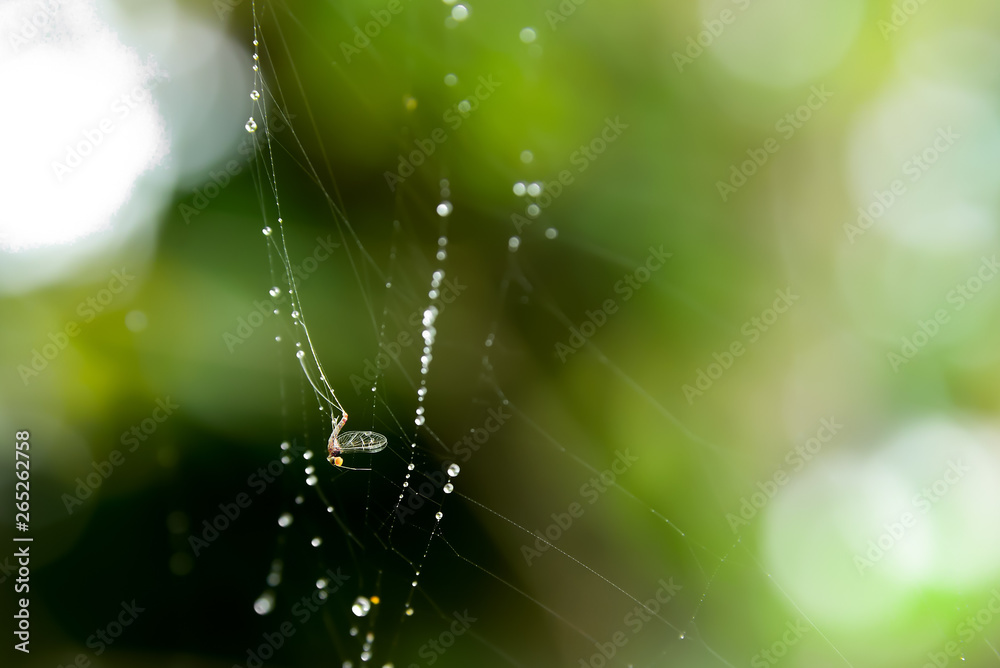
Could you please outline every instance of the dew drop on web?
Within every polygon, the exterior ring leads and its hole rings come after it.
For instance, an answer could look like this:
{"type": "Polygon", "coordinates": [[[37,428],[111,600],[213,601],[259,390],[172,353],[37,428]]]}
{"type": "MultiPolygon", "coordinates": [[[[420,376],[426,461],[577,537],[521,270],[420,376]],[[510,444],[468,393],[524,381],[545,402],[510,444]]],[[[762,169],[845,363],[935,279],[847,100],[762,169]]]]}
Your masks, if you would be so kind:
{"type": "Polygon", "coordinates": [[[281,515],[278,520],[279,527],[287,527],[292,524],[293,520],[292,514],[286,512],[281,515]]]}
{"type": "Polygon", "coordinates": [[[368,598],[359,596],[354,602],[351,609],[354,615],[358,617],[363,617],[367,615],[371,608],[371,604],[368,598]]]}
{"type": "Polygon", "coordinates": [[[251,116],[245,126],[246,131],[249,133],[254,133],[257,129],[257,124],[252,116],[251,116]]]}
{"type": "Polygon", "coordinates": [[[266,591],[254,602],[254,610],[259,615],[267,615],[273,610],[274,602],[274,596],[272,592],[266,591]]]}
{"type": "Polygon", "coordinates": [[[454,477],[458,476],[461,470],[460,465],[453,463],[447,468],[447,473],[450,477],[454,477]]]}

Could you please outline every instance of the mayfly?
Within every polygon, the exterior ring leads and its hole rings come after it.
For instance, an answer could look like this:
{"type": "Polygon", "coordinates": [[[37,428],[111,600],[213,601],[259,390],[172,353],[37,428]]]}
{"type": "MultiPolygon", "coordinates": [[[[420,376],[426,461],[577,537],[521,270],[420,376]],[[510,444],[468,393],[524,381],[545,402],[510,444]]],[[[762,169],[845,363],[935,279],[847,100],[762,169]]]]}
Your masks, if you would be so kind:
{"type": "Polygon", "coordinates": [[[352,431],[341,434],[340,431],[346,423],[348,416],[344,411],[342,418],[334,424],[333,430],[328,443],[328,461],[338,467],[349,468],[351,467],[343,467],[343,459],[340,455],[354,452],[377,453],[384,449],[388,442],[384,435],[369,431],[352,431]]]}

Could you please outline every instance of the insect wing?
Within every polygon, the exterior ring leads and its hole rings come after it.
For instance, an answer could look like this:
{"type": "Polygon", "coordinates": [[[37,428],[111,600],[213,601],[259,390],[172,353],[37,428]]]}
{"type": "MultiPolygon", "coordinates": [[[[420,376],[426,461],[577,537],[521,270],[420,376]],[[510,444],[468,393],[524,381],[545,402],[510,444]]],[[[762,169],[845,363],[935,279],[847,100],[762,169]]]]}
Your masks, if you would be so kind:
{"type": "Polygon", "coordinates": [[[366,431],[352,431],[341,433],[338,437],[338,442],[343,453],[359,452],[376,453],[386,448],[387,440],[385,436],[376,432],[366,431]]]}

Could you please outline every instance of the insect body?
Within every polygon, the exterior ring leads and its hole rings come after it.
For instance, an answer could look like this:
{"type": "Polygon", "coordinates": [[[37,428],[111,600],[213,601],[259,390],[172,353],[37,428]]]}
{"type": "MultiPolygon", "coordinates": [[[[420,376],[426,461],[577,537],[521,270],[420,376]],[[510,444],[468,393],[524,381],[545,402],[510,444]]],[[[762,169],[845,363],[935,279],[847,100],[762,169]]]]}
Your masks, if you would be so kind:
{"type": "Polygon", "coordinates": [[[346,411],[340,420],[334,424],[333,430],[328,443],[328,461],[339,468],[343,466],[342,454],[357,452],[376,453],[384,449],[388,442],[384,435],[369,431],[352,431],[341,434],[340,431],[346,423],[348,416],[346,411]]]}

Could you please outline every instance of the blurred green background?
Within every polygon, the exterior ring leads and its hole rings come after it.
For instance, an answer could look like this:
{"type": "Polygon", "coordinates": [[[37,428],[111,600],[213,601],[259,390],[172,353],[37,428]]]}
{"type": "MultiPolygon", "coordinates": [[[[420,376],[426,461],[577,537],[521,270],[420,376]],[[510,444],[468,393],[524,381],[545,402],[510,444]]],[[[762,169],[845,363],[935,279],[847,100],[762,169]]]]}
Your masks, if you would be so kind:
{"type": "MultiPolygon", "coordinates": [[[[723,0],[677,3],[279,2],[98,2],[94,15],[144,63],[168,150],[162,161],[140,173],[107,228],[64,245],[9,245],[43,223],[9,213],[0,235],[1,426],[31,432],[32,654],[11,651],[11,665],[71,665],[81,653],[95,665],[239,666],[287,620],[296,630],[264,665],[625,666],[990,666],[999,661],[1000,487],[997,212],[1000,183],[1000,10],[989,1],[723,0]],[[288,286],[260,228],[277,225],[276,194],[316,352],[355,429],[375,429],[390,438],[387,452],[346,462],[372,471],[337,471],[320,458],[330,430],[293,355],[298,337],[287,300],[268,305],[268,289],[288,286]],[[440,310],[427,381],[425,424],[417,425],[421,325],[435,269],[461,292],[440,310]],[[339,567],[348,581],[303,624],[294,606],[339,567]],[[91,638],[133,600],[145,611],[100,655],[91,638]],[[191,539],[242,495],[251,500],[206,547],[191,539]],[[446,651],[429,648],[464,610],[477,620],[446,651]],[[655,619],[635,610],[665,583],[681,585],[655,619]],[[492,411],[511,416],[473,452],[453,446],[487,426],[492,411]],[[403,332],[413,338],[372,384],[366,372],[403,332]],[[431,496],[400,523],[397,501],[430,479],[431,496]],[[113,456],[123,458],[86,498],[66,501],[113,456]],[[433,482],[452,460],[462,464],[452,495],[433,482]],[[349,610],[358,596],[381,599],[363,618],[349,610]],[[547,527],[553,547],[528,557],[547,527]],[[260,71],[251,72],[254,35],[259,39],[260,71]],[[418,569],[412,617],[403,613],[418,569]],[[265,485],[259,469],[283,471],[265,485]],[[612,469],[620,488],[599,482],[612,469]]],[[[42,12],[57,26],[88,3],[22,3],[6,18],[2,82],[61,43],[56,32],[27,38],[22,22],[42,12]]],[[[60,85],[58,59],[9,100],[11,119],[42,112],[13,108],[60,85]]],[[[82,94],[63,111],[68,122],[91,128],[101,113],[82,94]]],[[[85,189],[54,191],[73,210],[109,182],[88,171],[85,189]]],[[[18,159],[14,151],[3,199],[19,211],[18,159]]],[[[14,610],[13,571],[2,561],[4,611],[14,610]]],[[[13,494],[13,449],[0,488],[13,494]]],[[[0,514],[10,536],[15,534],[11,509],[0,514]]]]}

